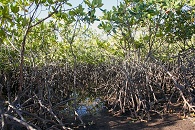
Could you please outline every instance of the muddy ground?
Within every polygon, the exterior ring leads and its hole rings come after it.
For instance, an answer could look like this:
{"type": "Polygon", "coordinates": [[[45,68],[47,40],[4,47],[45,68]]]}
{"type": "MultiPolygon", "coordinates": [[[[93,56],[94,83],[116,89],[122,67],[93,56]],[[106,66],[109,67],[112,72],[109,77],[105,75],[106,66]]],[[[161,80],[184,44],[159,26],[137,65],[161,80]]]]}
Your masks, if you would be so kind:
{"type": "MultiPolygon", "coordinates": [[[[164,116],[164,119],[163,119],[159,117],[151,117],[153,118],[149,121],[136,121],[126,116],[112,116],[108,115],[92,117],[90,116],[85,118],[84,120],[88,120],[88,124],[91,124],[85,127],[85,129],[90,130],[195,130],[195,118],[190,117],[182,118],[176,114],[171,114],[164,116]]],[[[81,127],[77,129],[84,129],[81,127]]]]}

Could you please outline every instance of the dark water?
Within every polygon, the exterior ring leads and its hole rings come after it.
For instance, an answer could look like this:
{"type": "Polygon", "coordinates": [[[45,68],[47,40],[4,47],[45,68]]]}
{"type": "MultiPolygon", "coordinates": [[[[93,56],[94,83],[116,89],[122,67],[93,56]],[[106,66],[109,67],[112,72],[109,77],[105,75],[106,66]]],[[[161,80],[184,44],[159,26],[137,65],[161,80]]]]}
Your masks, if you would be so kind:
{"type": "Polygon", "coordinates": [[[86,98],[86,100],[82,101],[79,105],[76,111],[77,111],[77,112],[80,116],[91,115],[99,115],[101,110],[104,109],[104,104],[102,100],[98,98],[97,98],[93,100],[89,98],[86,98]]]}

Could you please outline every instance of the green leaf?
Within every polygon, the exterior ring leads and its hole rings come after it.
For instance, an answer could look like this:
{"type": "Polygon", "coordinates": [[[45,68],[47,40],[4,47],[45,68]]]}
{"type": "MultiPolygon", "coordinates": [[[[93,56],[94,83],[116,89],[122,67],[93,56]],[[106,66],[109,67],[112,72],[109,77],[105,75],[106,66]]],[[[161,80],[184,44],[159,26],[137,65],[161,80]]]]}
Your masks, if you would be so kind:
{"type": "Polygon", "coordinates": [[[80,4],[76,10],[76,13],[81,15],[85,15],[84,10],[84,9],[81,4],[80,4]]]}
{"type": "Polygon", "coordinates": [[[100,21],[100,19],[96,18],[94,18],[94,21],[100,21]]]}
{"type": "Polygon", "coordinates": [[[69,11],[69,14],[73,16],[77,15],[76,14],[75,11],[69,11]]]}
{"type": "Polygon", "coordinates": [[[42,0],[41,3],[46,3],[46,0],[42,0]]]}
{"type": "Polygon", "coordinates": [[[92,5],[94,6],[98,4],[98,0],[92,0],[92,5]]]}
{"type": "Polygon", "coordinates": [[[9,7],[8,6],[4,6],[2,11],[2,15],[5,15],[3,16],[8,15],[9,15],[9,7]]]}
{"type": "Polygon", "coordinates": [[[103,6],[104,4],[103,5],[102,0],[98,0],[97,8],[98,7],[99,8],[103,6]]]}
{"type": "Polygon", "coordinates": [[[56,8],[53,6],[51,6],[54,12],[56,12],[56,8]]]}
{"type": "Polygon", "coordinates": [[[113,28],[113,31],[116,35],[116,30],[117,29],[113,28]]]}
{"type": "Polygon", "coordinates": [[[178,7],[180,5],[181,1],[176,1],[174,5],[176,7],[178,7]]]}
{"type": "Polygon", "coordinates": [[[110,32],[110,31],[112,28],[112,26],[106,26],[105,29],[106,32],[110,32]]]}
{"type": "Polygon", "coordinates": [[[35,0],[35,4],[38,4],[39,0],[35,0]]]}
{"type": "Polygon", "coordinates": [[[90,11],[90,16],[94,16],[95,12],[95,8],[94,10],[90,11]]]}
{"type": "Polygon", "coordinates": [[[14,13],[18,13],[19,12],[19,8],[16,4],[15,6],[11,5],[11,11],[14,13]]]}
{"type": "Polygon", "coordinates": [[[100,5],[99,3],[97,7],[99,8],[103,6],[104,4],[102,2],[100,5]]]}
{"type": "Polygon", "coordinates": [[[67,2],[66,4],[69,6],[72,6],[72,4],[67,2]]]}
{"type": "Polygon", "coordinates": [[[0,31],[0,35],[1,37],[5,37],[5,32],[1,27],[0,31]]]}
{"type": "Polygon", "coordinates": [[[47,0],[49,4],[53,4],[54,3],[53,0],[47,0]]]}
{"type": "Polygon", "coordinates": [[[91,4],[89,0],[85,0],[84,3],[88,5],[90,8],[91,6],[91,4]]]}
{"type": "Polygon", "coordinates": [[[6,5],[11,1],[5,0],[1,0],[0,4],[1,3],[3,4],[1,5],[6,5]]]}
{"type": "Polygon", "coordinates": [[[103,27],[102,23],[101,22],[98,26],[99,29],[102,29],[103,27]]]}

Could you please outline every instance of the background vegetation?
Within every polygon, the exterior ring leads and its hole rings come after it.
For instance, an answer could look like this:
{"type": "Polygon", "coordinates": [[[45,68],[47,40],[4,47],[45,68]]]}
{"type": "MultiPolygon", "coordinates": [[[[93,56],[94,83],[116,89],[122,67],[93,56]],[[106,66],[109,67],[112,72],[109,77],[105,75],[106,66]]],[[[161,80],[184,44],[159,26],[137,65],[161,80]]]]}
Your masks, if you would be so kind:
{"type": "Polygon", "coordinates": [[[66,0],[31,0],[27,1],[15,0],[2,0],[0,3],[0,44],[1,48],[0,53],[0,108],[2,129],[15,129],[19,128],[36,129],[64,129],[73,128],[79,124],[86,125],[83,121],[77,110],[80,103],[88,98],[94,99],[98,98],[102,100],[106,108],[113,114],[125,114],[138,120],[149,120],[154,112],[162,117],[168,112],[179,112],[183,115],[195,113],[194,101],[195,93],[195,48],[194,44],[195,36],[195,2],[192,0],[150,0],[146,1],[134,0],[124,0],[110,10],[102,9],[103,4],[101,0],[85,0],[75,8],[66,0]],[[100,22],[98,27],[102,30],[103,34],[99,34],[94,30],[88,27],[96,21],[100,22]],[[43,18],[38,17],[40,10],[45,10],[48,15],[43,18]],[[77,123],[68,120],[74,115],[81,122],[77,123]],[[103,16],[97,17],[95,13],[99,9],[103,12],[103,16]],[[177,108],[181,108],[180,112],[177,108]]]}

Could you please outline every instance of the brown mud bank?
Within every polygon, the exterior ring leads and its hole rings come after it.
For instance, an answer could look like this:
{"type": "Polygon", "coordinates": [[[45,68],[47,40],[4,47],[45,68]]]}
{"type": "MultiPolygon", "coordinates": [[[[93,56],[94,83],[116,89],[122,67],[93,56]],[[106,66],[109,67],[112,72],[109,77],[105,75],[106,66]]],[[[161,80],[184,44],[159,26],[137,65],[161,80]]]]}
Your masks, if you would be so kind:
{"type": "Polygon", "coordinates": [[[86,128],[79,127],[81,128],[74,128],[77,129],[98,130],[195,130],[195,118],[191,117],[188,117],[184,118],[177,115],[179,114],[171,114],[164,116],[164,119],[157,117],[151,117],[153,118],[149,121],[139,121],[133,120],[133,119],[126,116],[116,116],[106,115],[102,116],[102,115],[96,117],[92,116],[87,116],[82,119],[86,122],[88,122],[88,126],[86,126],[86,128]]]}

